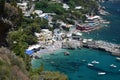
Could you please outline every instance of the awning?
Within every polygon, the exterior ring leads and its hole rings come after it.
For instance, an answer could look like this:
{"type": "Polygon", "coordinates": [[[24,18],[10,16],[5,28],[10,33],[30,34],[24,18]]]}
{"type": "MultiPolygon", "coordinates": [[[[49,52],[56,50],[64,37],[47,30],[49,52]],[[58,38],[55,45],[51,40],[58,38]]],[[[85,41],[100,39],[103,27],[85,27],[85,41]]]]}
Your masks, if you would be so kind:
{"type": "Polygon", "coordinates": [[[35,52],[32,50],[26,50],[25,53],[29,55],[31,55],[35,52]]]}

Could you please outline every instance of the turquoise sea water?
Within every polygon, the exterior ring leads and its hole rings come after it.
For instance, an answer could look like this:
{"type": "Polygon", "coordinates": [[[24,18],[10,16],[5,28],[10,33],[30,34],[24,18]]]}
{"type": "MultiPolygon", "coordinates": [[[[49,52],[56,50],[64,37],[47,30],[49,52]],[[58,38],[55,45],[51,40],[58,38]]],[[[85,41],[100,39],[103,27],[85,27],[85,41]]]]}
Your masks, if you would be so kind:
{"type": "MultiPolygon", "coordinates": [[[[77,50],[66,50],[64,49],[57,51],[55,55],[51,55],[47,54],[43,56],[43,58],[38,60],[34,60],[32,63],[32,65],[35,69],[35,67],[39,67],[41,63],[43,63],[45,68],[45,70],[55,71],[59,71],[68,75],[69,79],[70,80],[120,80],[120,61],[117,61],[115,56],[112,56],[107,52],[97,50],[89,49],[81,48],[83,49],[77,50]],[[101,62],[99,64],[95,64],[94,67],[88,67],[87,64],[94,60],[101,62]],[[64,53],[62,53],[67,51],[71,53],[70,54],[69,56],[64,56],[64,53]],[[106,72],[106,75],[101,75],[101,76],[97,74],[99,72],[106,72]],[[111,68],[110,66],[111,64],[114,64],[118,67],[114,68],[111,68]],[[82,61],[85,60],[87,61],[82,61]]],[[[90,34],[85,34],[84,36],[88,38],[100,39],[111,42],[120,44],[120,1],[118,2],[106,2],[102,5],[105,5],[106,9],[112,14],[105,17],[103,17],[111,22],[112,23],[108,26],[110,27],[105,28],[95,31],[88,33],[90,34]]]]}

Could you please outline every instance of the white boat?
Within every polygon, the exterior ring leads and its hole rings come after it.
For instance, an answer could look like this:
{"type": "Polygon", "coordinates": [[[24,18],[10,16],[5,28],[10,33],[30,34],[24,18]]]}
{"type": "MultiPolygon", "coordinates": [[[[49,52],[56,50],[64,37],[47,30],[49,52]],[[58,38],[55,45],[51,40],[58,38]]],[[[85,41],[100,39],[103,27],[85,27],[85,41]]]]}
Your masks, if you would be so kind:
{"type": "Polygon", "coordinates": [[[116,68],[117,66],[113,64],[111,64],[110,67],[116,68]]]}
{"type": "Polygon", "coordinates": [[[115,59],[120,61],[120,57],[115,57],[117,58],[115,59]]]}
{"type": "Polygon", "coordinates": [[[94,64],[99,64],[99,62],[94,60],[95,61],[90,62],[94,64]]]}
{"type": "Polygon", "coordinates": [[[105,72],[98,72],[98,75],[105,75],[107,73],[105,72]]]}
{"type": "Polygon", "coordinates": [[[82,60],[84,62],[87,60],[82,60]]]}
{"type": "Polygon", "coordinates": [[[89,63],[88,62],[88,66],[92,66],[90,67],[95,66],[93,64],[89,63]]]}

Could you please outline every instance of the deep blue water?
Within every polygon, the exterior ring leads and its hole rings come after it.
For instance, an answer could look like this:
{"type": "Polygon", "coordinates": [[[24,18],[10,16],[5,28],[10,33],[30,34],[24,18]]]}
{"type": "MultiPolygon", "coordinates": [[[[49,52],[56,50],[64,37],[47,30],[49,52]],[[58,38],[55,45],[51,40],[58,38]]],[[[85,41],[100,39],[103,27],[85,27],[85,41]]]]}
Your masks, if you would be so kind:
{"type": "MultiPolygon", "coordinates": [[[[32,65],[35,69],[35,67],[39,67],[41,63],[43,63],[45,68],[45,70],[55,71],[59,71],[68,75],[69,79],[70,80],[120,80],[120,61],[117,61],[115,56],[112,56],[107,52],[96,50],[91,49],[87,49],[83,48],[84,49],[76,50],[64,50],[64,49],[57,51],[55,55],[51,55],[47,54],[43,56],[43,58],[38,60],[34,60],[32,63],[32,65]],[[99,64],[95,64],[94,67],[88,67],[87,64],[94,60],[101,62],[99,64]],[[97,73],[102,71],[102,72],[106,72],[106,75],[99,76],[97,73]],[[64,56],[63,52],[67,52],[66,51],[70,52],[70,55],[68,56],[64,56]],[[110,66],[111,64],[114,64],[118,67],[114,68],[111,68],[110,66]],[[85,62],[81,60],[86,60],[85,62]]],[[[111,13],[111,15],[105,16],[103,17],[112,23],[109,24],[109,27],[105,28],[95,31],[88,33],[90,34],[85,34],[84,36],[88,38],[100,39],[111,42],[120,44],[120,1],[118,2],[106,2],[103,4],[101,5],[105,5],[107,11],[111,13]]]]}
{"type": "Polygon", "coordinates": [[[120,45],[120,1],[116,1],[112,2],[106,2],[101,5],[104,5],[106,9],[106,12],[107,10],[110,14],[111,15],[104,16],[102,17],[111,22],[108,26],[109,27],[107,27],[97,30],[90,32],[89,34],[87,33],[83,36],[85,36],[89,38],[97,39],[100,40],[98,39],[104,40],[115,43],[119,43],[120,45]]]}

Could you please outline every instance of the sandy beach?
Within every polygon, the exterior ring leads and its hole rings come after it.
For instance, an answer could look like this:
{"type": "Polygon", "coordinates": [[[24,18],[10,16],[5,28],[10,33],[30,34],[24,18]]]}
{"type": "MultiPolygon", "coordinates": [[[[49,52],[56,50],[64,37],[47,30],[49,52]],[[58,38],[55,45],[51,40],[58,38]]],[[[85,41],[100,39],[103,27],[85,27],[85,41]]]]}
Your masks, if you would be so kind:
{"type": "Polygon", "coordinates": [[[45,46],[45,49],[41,49],[32,55],[35,56],[39,56],[37,55],[42,56],[44,54],[54,54],[54,52],[62,48],[62,41],[55,41],[54,44],[47,46],[45,46]]]}

